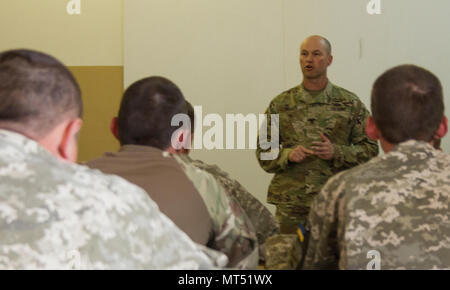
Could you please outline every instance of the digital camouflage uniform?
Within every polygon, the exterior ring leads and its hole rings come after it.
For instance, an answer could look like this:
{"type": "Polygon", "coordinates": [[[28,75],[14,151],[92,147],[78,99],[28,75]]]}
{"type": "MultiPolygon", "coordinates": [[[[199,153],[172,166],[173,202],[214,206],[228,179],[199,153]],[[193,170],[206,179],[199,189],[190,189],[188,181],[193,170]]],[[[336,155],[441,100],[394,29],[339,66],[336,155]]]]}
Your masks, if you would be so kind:
{"type": "Polygon", "coordinates": [[[309,218],[311,229],[309,244],[304,265],[306,269],[329,268],[352,269],[366,269],[374,256],[367,255],[371,251],[379,251],[380,269],[450,269],[450,155],[435,149],[429,144],[411,140],[397,146],[387,154],[374,159],[365,164],[340,174],[330,180],[315,201],[309,218]]]}
{"type": "Polygon", "coordinates": [[[295,270],[299,265],[303,256],[303,247],[298,235],[294,234],[282,234],[269,237],[266,242],[266,255],[265,270],[295,270]]]}
{"type": "Polygon", "coordinates": [[[213,221],[214,236],[212,244],[208,244],[208,246],[228,255],[229,262],[228,267],[243,269],[256,269],[258,265],[258,242],[255,230],[250,220],[235,198],[229,195],[223,186],[209,173],[191,164],[190,159],[186,154],[172,155],[183,167],[186,174],[195,186],[202,197],[213,221]]]}
{"type": "MultiPolygon", "coordinates": [[[[326,88],[319,92],[308,92],[301,84],[277,96],[270,104],[265,113],[268,120],[268,127],[270,128],[270,114],[279,114],[279,130],[280,152],[275,160],[261,160],[260,156],[262,152],[258,138],[257,158],[264,171],[275,174],[269,186],[267,202],[277,206],[276,216],[279,220],[282,233],[294,233],[300,222],[305,223],[307,218],[312,201],[329,178],[338,172],[352,167],[367,161],[378,154],[378,146],[376,142],[370,140],[365,133],[365,122],[369,114],[365,107],[355,94],[328,82],[326,88]],[[323,160],[316,156],[310,156],[300,163],[289,163],[288,158],[289,153],[299,145],[310,148],[313,141],[321,141],[320,133],[324,134],[334,145],[334,158],[330,160],[323,160]]],[[[267,134],[269,141],[271,134],[270,129],[267,134]]]]}
{"type": "Polygon", "coordinates": [[[247,215],[255,228],[259,244],[263,245],[268,237],[275,235],[279,233],[279,226],[277,221],[268,209],[256,198],[241,185],[238,181],[231,178],[228,173],[225,172],[215,165],[210,165],[198,160],[193,160],[187,156],[188,160],[195,166],[212,174],[222,185],[230,196],[234,197],[247,215]]]}
{"type": "Polygon", "coordinates": [[[208,269],[214,266],[202,250],[214,259],[217,266],[225,266],[227,258],[223,255],[196,245],[165,216],[159,211],[156,205],[143,190],[116,176],[102,174],[87,167],[61,161],[36,142],[16,133],[0,130],[0,269],[208,269]]]}

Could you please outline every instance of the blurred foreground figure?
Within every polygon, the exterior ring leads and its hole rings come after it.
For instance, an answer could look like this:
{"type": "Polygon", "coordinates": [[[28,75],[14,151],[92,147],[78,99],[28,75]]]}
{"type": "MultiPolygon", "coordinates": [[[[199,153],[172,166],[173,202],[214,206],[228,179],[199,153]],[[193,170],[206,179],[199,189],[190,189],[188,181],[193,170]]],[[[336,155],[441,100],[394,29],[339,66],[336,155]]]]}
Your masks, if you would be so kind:
{"type": "Polygon", "coordinates": [[[447,119],[444,115],[444,108],[442,88],[438,78],[425,69],[411,65],[404,65],[388,70],[376,80],[372,90],[371,105],[373,116],[368,119],[366,131],[370,138],[379,141],[386,154],[373,159],[367,163],[337,175],[328,182],[313,204],[309,218],[311,229],[304,269],[326,269],[330,268],[351,269],[450,269],[450,155],[434,148],[435,141],[441,139],[447,132],[447,119]]]}
{"type": "Polygon", "coordinates": [[[104,174],[76,164],[78,132],[82,124],[82,101],[79,87],[72,75],[64,65],[49,55],[27,50],[17,50],[0,53],[0,256],[0,269],[209,269],[215,266],[224,266],[227,260],[224,256],[195,244],[165,216],[143,190],[118,177],[104,174]]]}
{"type": "Polygon", "coordinates": [[[172,119],[179,114],[186,114],[185,100],[183,94],[175,84],[162,77],[150,77],[135,82],[125,91],[120,107],[118,117],[113,119],[111,125],[112,131],[122,145],[118,152],[107,152],[102,156],[87,163],[90,167],[99,169],[105,173],[116,174],[145,189],[166,215],[196,242],[227,255],[230,263],[226,266],[241,269],[255,269],[258,263],[258,244],[253,225],[237,202],[233,198],[228,196],[225,189],[213,176],[189,163],[178,153],[181,149],[174,148],[180,139],[184,142],[183,138],[189,134],[171,123],[172,119]]]}

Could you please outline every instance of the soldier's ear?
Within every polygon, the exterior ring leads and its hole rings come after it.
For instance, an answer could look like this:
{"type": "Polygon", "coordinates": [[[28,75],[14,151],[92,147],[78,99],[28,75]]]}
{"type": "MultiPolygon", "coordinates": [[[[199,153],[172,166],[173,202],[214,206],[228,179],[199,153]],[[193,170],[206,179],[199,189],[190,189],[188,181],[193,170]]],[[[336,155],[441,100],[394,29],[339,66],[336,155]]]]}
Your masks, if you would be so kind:
{"type": "Polygon", "coordinates": [[[78,142],[79,132],[83,122],[80,118],[75,118],[77,119],[69,120],[63,123],[62,134],[57,145],[57,149],[58,155],[61,159],[66,160],[70,162],[76,162],[78,154],[78,142]]]}
{"type": "Polygon", "coordinates": [[[114,137],[118,140],[118,126],[117,119],[119,118],[115,117],[113,118],[112,119],[110,123],[110,130],[114,137]]]}
{"type": "Polygon", "coordinates": [[[332,64],[333,60],[333,56],[330,54],[328,57],[328,66],[330,66],[332,64]]]}
{"type": "Polygon", "coordinates": [[[446,116],[445,115],[438,129],[435,134],[434,138],[437,139],[441,139],[447,134],[448,130],[448,120],[446,116]]]}
{"type": "Polygon", "coordinates": [[[381,138],[381,134],[375,123],[374,118],[373,120],[372,116],[369,116],[366,123],[366,133],[369,138],[375,141],[379,140],[381,138]]]}

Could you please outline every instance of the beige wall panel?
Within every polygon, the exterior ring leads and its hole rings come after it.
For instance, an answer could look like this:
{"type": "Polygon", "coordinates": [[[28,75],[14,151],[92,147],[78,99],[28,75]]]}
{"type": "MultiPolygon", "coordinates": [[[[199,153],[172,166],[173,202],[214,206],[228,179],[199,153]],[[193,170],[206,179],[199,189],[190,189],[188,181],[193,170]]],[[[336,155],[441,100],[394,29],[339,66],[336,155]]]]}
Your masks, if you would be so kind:
{"type": "Polygon", "coordinates": [[[83,126],[80,133],[79,152],[79,161],[81,162],[90,160],[101,155],[106,151],[115,151],[119,148],[119,144],[110,132],[109,125],[112,118],[117,115],[123,90],[123,67],[95,67],[89,66],[87,67],[70,67],[80,85],[82,92],[84,107],[83,126]]]}
{"type": "Polygon", "coordinates": [[[66,6],[70,0],[0,0],[0,51],[15,48],[28,48],[47,52],[57,57],[68,65],[76,66],[95,65],[123,65],[123,0],[81,0],[81,15],[69,15],[66,11],[66,6]]]}

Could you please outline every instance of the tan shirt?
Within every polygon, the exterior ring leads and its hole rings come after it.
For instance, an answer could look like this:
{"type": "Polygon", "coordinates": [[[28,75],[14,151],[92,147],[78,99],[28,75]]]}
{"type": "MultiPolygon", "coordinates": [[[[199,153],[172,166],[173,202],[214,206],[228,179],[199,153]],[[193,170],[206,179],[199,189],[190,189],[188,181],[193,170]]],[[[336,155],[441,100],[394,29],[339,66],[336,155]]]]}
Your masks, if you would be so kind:
{"type": "Polygon", "coordinates": [[[120,148],[119,152],[107,152],[102,157],[93,160],[86,163],[89,167],[98,169],[105,173],[118,175],[131,182],[143,188],[156,203],[162,212],[166,215],[182,230],[194,241],[203,245],[207,245],[211,237],[212,231],[212,222],[206,206],[202,198],[190,180],[186,175],[181,167],[174,158],[161,150],[150,146],[126,145],[120,148]]]}

